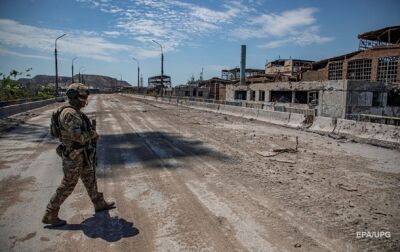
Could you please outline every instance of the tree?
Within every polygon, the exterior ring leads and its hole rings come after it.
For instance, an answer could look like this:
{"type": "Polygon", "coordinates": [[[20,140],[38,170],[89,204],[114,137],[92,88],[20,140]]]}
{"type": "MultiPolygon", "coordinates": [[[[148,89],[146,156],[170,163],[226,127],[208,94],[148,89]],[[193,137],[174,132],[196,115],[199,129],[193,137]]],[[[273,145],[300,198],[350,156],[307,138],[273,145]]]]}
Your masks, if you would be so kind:
{"type": "Polygon", "coordinates": [[[49,85],[43,85],[45,86],[41,86],[38,91],[37,94],[38,97],[46,99],[52,98],[54,96],[55,88],[53,86],[49,85]]]}
{"type": "Polygon", "coordinates": [[[20,99],[41,98],[49,98],[53,97],[54,89],[50,86],[45,86],[39,87],[39,90],[35,90],[29,85],[25,86],[21,86],[16,79],[19,76],[25,75],[26,77],[30,77],[30,72],[33,69],[31,68],[24,70],[24,72],[20,72],[16,70],[11,70],[8,75],[0,73],[1,82],[0,80],[0,101],[7,101],[20,99]]]}

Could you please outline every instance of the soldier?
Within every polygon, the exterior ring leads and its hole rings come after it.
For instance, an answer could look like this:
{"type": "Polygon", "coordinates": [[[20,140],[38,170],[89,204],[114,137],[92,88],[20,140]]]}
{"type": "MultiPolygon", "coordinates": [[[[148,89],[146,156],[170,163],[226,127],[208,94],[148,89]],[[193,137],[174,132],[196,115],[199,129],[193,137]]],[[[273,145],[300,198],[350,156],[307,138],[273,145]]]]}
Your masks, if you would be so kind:
{"type": "Polygon", "coordinates": [[[98,192],[94,165],[95,161],[93,159],[95,152],[95,148],[94,144],[97,140],[99,136],[88,118],[80,109],[86,106],[89,93],[87,87],[79,83],[74,83],[69,86],[66,94],[70,105],[59,108],[52,116],[52,122],[50,127],[52,135],[58,137],[62,143],[57,147],[57,152],[62,158],[62,163],[64,175],[61,184],[51,198],[47,206],[46,212],[41,221],[45,224],[49,224],[53,226],[58,226],[65,225],[66,221],[59,219],[58,214],[61,205],[72,192],[80,177],[94,206],[96,212],[115,208],[114,202],[108,203],[104,200],[102,193],[98,192]]]}

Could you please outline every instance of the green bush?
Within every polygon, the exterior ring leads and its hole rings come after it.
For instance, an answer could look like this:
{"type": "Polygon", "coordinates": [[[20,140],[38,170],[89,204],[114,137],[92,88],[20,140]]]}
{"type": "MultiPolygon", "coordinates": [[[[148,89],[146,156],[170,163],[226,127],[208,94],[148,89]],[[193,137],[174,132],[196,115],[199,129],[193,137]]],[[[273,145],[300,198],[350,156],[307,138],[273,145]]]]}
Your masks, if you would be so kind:
{"type": "Polygon", "coordinates": [[[31,67],[23,72],[18,72],[17,70],[13,70],[7,75],[0,72],[0,101],[7,101],[23,99],[32,99],[39,98],[46,99],[54,97],[54,88],[49,85],[45,85],[34,88],[27,86],[23,86],[19,84],[17,80],[16,80],[18,76],[25,75],[26,77],[30,77],[29,73],[32,69],[31,67]]]}

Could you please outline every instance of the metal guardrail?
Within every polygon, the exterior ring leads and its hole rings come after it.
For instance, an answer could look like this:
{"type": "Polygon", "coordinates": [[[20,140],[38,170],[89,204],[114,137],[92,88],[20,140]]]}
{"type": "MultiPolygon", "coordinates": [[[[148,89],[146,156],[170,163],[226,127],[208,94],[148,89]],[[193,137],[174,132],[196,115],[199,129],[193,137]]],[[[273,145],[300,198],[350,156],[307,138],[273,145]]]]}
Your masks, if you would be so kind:
{"type": "Polygon", "coordinates": [[[275,111],[295,113],[299,114],[303,114],[306,116],[316,116],[316,109],[306,109],[289,107],[281,106],[275,106],[264,103],[259,102],[237,101],[229,101],[221,100],[207,99],[191,97],[166,96],[161,97],[156,97],[156,99],[161,99],[171,101],[171,100],[182,101],[186,101],[201,102],[218,104],[234,106],[245,107],[275,111]]]}
{"type": "Polygon", "coordinates": [[[400,126],[400,117],[396,117],[384,116],[369,114],[348,114],[347,116],[346,114],[346,119],[350,119],[351,120],[368,122],[384,124],[399,126],[400,126]]]}
{"type": "Polygon", "coordinates": [[[24,99],[13,100],[7,101],[0,101],[0,107],[4,107],[12,105],[22,104],[24,103],[37,101],[46,100],[50,98],[26,98],[24,99]]]}

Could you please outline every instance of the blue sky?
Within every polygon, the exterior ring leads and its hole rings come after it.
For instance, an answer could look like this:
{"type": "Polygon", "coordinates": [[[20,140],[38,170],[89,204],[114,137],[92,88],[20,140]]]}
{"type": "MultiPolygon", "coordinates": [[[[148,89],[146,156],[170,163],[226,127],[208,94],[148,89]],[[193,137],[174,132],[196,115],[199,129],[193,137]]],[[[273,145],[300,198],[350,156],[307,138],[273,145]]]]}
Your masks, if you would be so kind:
{"type": "Polygon", "coordinates": [[[106,75],[125,79],[136,86],[137,66],[131,57],[139,58],[146,86],[148,76],[159,74],[160,64],[159,47],[152,42],[153,38],[165,46],[165,73],[171,75],[173,85],[183,84],[193,75],[197,78],[203,66],[205,78],[220,76],[220,69],[238,66],[240,61],[240,44],[247,44],[247,67],[264,68],[266,60],[289,57],[314,60],[318,60],[356,50],[358,45],[357,34],[367,31],[393,25],[400,25],[400,1],[383,0],[379,1],[358,0],[336,1],[311,1],[233,0],[229,1],[149,0],[127,1],[94,0],[0,0],[0,72],[7,72],[11,69],[23,70],[32,67],[32,74],[54,74],[54,39],[64,33],[68,34],[58,42],[60,75],[71,76],[71,58],[78,57],[74,69],[85,68],[84,73],[106,75]]]}

